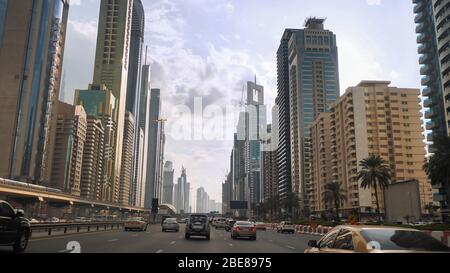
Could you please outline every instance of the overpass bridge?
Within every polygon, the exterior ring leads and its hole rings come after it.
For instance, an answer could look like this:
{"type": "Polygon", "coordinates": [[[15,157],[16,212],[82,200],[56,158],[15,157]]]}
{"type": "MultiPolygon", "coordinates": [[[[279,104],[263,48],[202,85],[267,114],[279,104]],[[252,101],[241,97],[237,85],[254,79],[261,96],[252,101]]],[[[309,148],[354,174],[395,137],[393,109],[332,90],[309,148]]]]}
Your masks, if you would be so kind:
{"type": "MultiPolygon", "coordinates": [[[[129,214],[150,215],[151,210],[137,207],[117,204],[94,200],[85,199],[72,195],[66,193],[58,189],[50,188],[32,184],[0,178],[0,199],[8,201],[15,205],[23,208],[28,217],[35,217],[39,218],[42,214],[52,214],[50,213],[42,213],[42,206],[47,210],[54,211],[53,215],[59,211],[65,211],[66,214],[70,214],[78,216],[89,216],[88,214],[98,213],[100,211],[106,211],[115,214],[129,214]]],[[[176,213],[175,208],[167,204],[161,204],[160,208],[172,215],[176,213]]]]}

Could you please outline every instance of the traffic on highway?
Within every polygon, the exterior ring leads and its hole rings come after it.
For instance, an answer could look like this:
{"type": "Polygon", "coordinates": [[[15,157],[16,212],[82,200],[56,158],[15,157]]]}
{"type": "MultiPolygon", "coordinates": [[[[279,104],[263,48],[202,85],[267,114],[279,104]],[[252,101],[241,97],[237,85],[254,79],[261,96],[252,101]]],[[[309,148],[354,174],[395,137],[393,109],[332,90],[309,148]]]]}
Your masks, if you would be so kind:
{"type": "Polygon", "coordinates": [[[102,228],[99,223],[51,223],[43,224],[33,223],[25,217],[23,210],[15,209],[7,202],[0,200],[0,252],[52,253],[226,253],[407,253],[450,252],[450,248],[434,237],[424,232],[411,228],[359,225],[342,225],[331,228],[301,228],[289,221],[282,221],[278,224],[261,222],[252,219],[242,220],[204,214],[191,214],[188,218],[164,217],[161,223],[151,223],[143,217],[134,217],[111,224],[112,229],[108,229],[109,223],[102,228]],[[65,225],[79,225],[72,233],[65,225]],[[56,230],[52,233],[45,231],[52,227],[56,230]],[[80,225],[89,227],[81,231],[80,225]],[[114,229],[115,224],[118,228],[114,229]]]}

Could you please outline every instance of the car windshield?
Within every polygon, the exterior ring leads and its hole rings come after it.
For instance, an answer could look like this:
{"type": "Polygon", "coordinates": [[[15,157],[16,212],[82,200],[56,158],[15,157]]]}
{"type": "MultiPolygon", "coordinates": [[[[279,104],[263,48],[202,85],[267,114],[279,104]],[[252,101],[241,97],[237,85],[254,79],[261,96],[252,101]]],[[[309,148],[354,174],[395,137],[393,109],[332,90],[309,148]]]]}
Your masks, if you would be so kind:
{"type": "Polygon", "coordinates": [[[193,215],[195,216],[191,216],[190,221],[193,223],[199,222],[202,223],[206,223],[207,221],[207,217],[205,216],[197,215],[193,215]]]}
{"type": "Polygon", "coordinates": [[[420,231],[399,230],[391,229],[369,229],[361,231],[361,234],[368,243],[373,242],[374,247],[380,246],[380,250],[388,250],[433,251],[443,252],[446,251],[450,251],[450,248],[446,246],[436,239],[420,231]]]}
{"type": "Polygon", "coordinates": [[[166,223],[173,223],[177,222],[177,220],[172,218],[169,218],[164,221],[166,223]]]}
{"type": "Polygon", "coordinates": [[[130,218],[129,221],[143,221],[143,218],[137,217],[132,217],[134,218],[130,218]]]}

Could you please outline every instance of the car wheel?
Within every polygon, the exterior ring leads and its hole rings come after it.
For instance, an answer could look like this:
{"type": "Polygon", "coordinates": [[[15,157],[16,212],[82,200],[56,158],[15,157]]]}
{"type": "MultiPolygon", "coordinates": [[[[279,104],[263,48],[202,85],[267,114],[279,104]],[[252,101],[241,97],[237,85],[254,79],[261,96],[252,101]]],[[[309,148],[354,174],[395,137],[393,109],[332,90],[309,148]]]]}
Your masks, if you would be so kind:
{"type": "Polygon", "coordinates": [[[124,232],[128,232],[128,228],[123,229],[126,231],[124,232]]]}
{"type": "Polygon", "coordinates": [[[207,239],[209,242],[210,238],[210,236],[209,233],[206,237],[206,241],[207,239]]]}
{"type": "Polygon", "coordinates": [[[251,239],[252,241],[256,241],[256,237],[252,237],[251,239]]]}
{"type": "Polygon", "coordinates": [[[190,239],[190,235],[189,234],[185,234],[185,239],[190,239]]]}
{"type": "Polygon", "coordinates": [[[20,235],[18,239],[13,246],[14,253],[15,252],[24,252],[27,247],[29,238],[29,234],[25,231],[23,231],[20,235]]]}

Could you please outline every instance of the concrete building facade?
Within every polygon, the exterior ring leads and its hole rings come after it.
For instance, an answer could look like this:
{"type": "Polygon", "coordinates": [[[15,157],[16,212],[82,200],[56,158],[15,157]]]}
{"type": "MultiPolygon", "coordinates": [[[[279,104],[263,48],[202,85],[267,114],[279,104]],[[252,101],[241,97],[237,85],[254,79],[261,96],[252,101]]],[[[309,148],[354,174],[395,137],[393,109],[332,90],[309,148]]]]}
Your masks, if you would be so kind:
{"type": "MultiPolygon", "coordinates": [[[[418,89],[398,88],[389,86],[390,82],[378,81],[364,81],[355,87],[351,87],[334,103],[330,107],[329,123],[327,120],[329,116],[321,115],[313,126],[315,148],[323,144],[325,152],[331,150],[331,181],[339,181],[346,192],[347,200],[344,204],[343,211],[358,210],[361,214],[374,212],[376,207],[374,189],[362,189],[359,182],[356,175],[361,169],[359,162],[371,155],[378,155],[388,162],[391,170],[392,183],[414,179],[418,180],[422,210],[425,211],[425,205],[432,203],[432,189],[422,168],[425,156],[425,146],[423,142],[421,115],[421,108],[418,89]],[[331,130],[331,140],[320,140],[321,137],[326,135],[325,130],[331,130]],[[324,128],[324,132],[320,134],[321,124],[324,128]]],[[[321,191],[324,183],[330,179],[329,172],[325,172],[326,180],[317,179],[318,183],[314,190],[315,204],[319,204],[321,200],[321,191]]],[[[313,163],[313,170],[319,172],[322,167],[329,167],[326,163],[321,165],[319,152],[313,163]]],[[[315,206],[316,212],[327,209],[318,205],[315,206]]],[[[383,204],[383,193],[379,189],[379,200],[383,204]]]]}
{"type": "Polygon", "coordinates": [[[163,185],[163,197],[162,202],[166,204],[174,204],[174,173],[173,162],[169,161],[166,161],[164,166],[163,185]]]}
{"type": "Polygon", "coordinates": [[[84,145],[86,140],[87,128],[87,116],[82,106],[75,106],[59,101],[57,105],[57,120],[53,166],[50,186],[71,194],[76,196],[80,196],[80,188],[83,159],[84,145]]]}
{"type": "Polygon", "coordinates": [[[2,0],[0,8],[0,144],[5,148],[0,157],[0,177],[9,178],[44,185],[49,185],[51,177],[56,126],[56,106],[58,101],[61,79],[69,5],[67,0],[32,1],[24,0],[6,1],[2,0]]]}
{"type": "Polygon", "coordinates": [[[122,150],[122,157],[120,177],[119,192],[119,203],[125,205],[130,205],[130,194],[131,184],[133,176],[133,152],[135,136],[135,120],[133,114],[128,111],[126,113],[124,127],[124,134],[122,150]]]}

